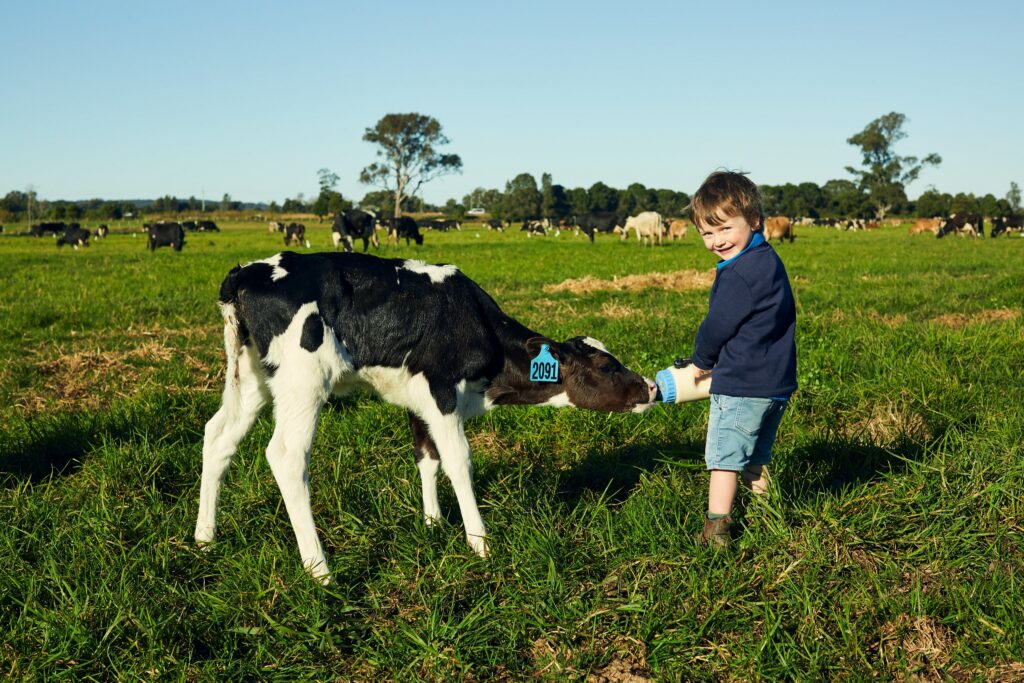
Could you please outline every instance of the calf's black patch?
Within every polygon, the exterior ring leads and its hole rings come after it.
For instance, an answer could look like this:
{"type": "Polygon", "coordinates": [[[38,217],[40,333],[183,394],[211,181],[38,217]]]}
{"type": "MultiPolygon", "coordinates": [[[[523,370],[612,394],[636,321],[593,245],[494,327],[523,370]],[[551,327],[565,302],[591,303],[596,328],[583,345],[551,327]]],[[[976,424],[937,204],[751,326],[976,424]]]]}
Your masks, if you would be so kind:
{"type": "Polygon", "coordinates": [[[310,352],[314,351],[322,345],[324,336],[323,323],[320,316],[316,314],[308,316],[303,325],[300,341],[301,348],[310,352]]]}

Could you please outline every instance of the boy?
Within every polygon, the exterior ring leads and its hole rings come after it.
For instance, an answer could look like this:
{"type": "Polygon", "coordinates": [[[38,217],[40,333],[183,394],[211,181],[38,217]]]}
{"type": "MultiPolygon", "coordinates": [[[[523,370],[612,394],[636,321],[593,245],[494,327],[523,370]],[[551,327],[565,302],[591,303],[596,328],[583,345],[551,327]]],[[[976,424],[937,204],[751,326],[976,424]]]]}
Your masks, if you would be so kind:
{"type": "Polygon", "coordinates": [[[708,508],[699,543],[726,548],[730,542],[731,513],[740,474],[756,495],[766,493],[769,481],[767,468],[776,433],[789,398],[796,388],[795,302],[783,263],[762,234],[764,218],[760,195],[756,185],[742,173],[720,171],[711,174],[694,195],[691,206],[694,223],[707,249],[720,258],[710,295],[709,310],[696,335],[693,362],[703,376],[712,371],[710,410],[705,460],[710,474],[708,508]]]}

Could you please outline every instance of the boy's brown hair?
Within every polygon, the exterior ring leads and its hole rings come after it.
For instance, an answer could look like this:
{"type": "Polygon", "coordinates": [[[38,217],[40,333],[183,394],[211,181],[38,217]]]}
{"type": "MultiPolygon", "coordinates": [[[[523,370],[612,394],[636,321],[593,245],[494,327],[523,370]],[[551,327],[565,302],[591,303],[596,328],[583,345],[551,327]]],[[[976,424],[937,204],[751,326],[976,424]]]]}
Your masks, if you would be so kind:
{"type": "Polygon", "coordinates": [[[696,226],[704,225],[717,226],[732,217],[740,215],[756,230],[762,229],[764,219],[761,196],[757,187],[744,173],[728,171],[716,171],[710,174],[694,195],[691,202],[691,214],[696,226]]]}

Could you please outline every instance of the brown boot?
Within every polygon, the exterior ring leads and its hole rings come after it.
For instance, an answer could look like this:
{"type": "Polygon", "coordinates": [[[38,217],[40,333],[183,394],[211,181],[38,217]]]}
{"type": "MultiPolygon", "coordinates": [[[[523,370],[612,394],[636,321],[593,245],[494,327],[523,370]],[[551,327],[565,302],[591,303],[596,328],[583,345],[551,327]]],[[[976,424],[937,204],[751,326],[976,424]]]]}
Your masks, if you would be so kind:
{"type": "Polygon", "coordinates": [[[716,549],[724,549],[729,547],[731,543],[731,539],[730,530],[732,522],[731,517],[712,520],[705,517],[705,522],[703,530],[697,539],[699,545],[706,545],[716,549]]]}

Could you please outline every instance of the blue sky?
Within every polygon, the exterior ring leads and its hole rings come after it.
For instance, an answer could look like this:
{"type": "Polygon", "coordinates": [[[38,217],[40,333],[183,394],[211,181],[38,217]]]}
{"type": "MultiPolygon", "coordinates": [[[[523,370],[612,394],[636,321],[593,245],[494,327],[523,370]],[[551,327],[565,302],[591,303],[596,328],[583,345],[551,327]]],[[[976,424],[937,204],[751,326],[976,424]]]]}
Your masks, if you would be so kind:
{"type": "Polygon", "coordinates": [[[386,113],[416,111],[438,118],[465,170],[425,186],[428,202],[462,197],[476,186],[500,188],[519,172],[552,173],[556,184],[587,187],[599,180],[618,188],[634,182],[691,192],[717,167],[748,170],[759,184],[849,178],[843,167],[860,163],[859,153],[844,141],[874,118],[894,110],[908,115],[907,136],[896,148],[903,155],[941,154],[942,166],[926,170],[908,192],[913,197],[928,188],[1004,196],[1012,180],[1024,184],[1023,2],[651,2],[285,2],[1,2],[0,105],[0,194],[32,186],[44,199],[199,197],[265,201],[316,193],[316,170],[327,166],[340,176],[339,191],[356,200],[371,188],[358,183],[359,170],[376,158],[361,134],[386,113]]]}

